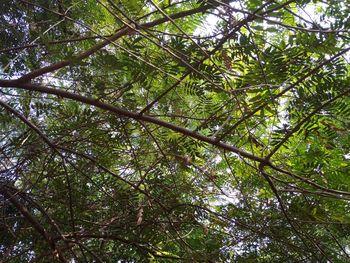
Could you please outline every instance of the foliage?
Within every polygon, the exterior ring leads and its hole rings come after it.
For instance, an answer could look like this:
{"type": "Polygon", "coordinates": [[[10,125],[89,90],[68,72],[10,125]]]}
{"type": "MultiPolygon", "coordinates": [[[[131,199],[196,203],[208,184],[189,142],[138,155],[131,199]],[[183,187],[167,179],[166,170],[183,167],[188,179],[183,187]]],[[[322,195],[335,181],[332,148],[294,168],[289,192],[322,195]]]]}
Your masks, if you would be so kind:
{"type": "Polygon", "coordinates": [[[350,162],[350,104],[349,41],[350,19],[346,1],[290,0],[267,1],[257,0],[200,0],[176,1],[98,0],[12,1],[0,1],[0,64],[0,205],[0,262],[348,262],[350,257],[350,162]]]}

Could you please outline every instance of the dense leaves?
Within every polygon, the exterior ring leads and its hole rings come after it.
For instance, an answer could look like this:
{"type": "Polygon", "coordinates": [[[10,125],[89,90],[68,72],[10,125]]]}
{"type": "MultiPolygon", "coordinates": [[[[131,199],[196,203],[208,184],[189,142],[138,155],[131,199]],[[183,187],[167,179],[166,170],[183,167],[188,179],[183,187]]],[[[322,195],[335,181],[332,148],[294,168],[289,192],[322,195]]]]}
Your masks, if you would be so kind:
{"type": "Polygon", "coordinates": [[[250,0],[231,1],[203,0],[199,1],[61,0],[49,1],[5,0],[0,2],[0,210],[0,262],[348,262],[350,258],[350,178],[350,130],[349,15],[347,1],[290,0],[272,1],[250,0]]]}

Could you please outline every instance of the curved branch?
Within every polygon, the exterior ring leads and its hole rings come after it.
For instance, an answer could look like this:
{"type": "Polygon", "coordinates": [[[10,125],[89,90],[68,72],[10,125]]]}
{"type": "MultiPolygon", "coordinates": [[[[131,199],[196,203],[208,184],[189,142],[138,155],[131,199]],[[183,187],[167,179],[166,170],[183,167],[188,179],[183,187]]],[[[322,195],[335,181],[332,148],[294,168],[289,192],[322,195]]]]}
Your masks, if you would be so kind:
{"type": "Polygon", "coordinates": [[[114,106],[94,99],[62,90],[50,88],[38,84],[22,83],[16,80],[0,80],[0,86],[5,87],[9,87],[22,89],[30,91],[36,91],[41,93],[50,94],[84,103],[101,109],[106,110],[119,116],[130,118],[137,120],[155,124],[169,129],[175,131],[184,135],[210,144],[229,151],[237,154],[248,159],[262,163],[268,164],[269,162],[264,158],[257,156],[231,145],[218,141],[214,138],[208,137],[201,134],[195,131],[182,127],[176,125],[147,115],[143,115],[120,108],[114,106]]]}
{"type": "MultiPolygon", "coordinates": [[[[134,30],[133,28],[125,27],[120,28],[116,33],[109,37],[87,50],[81,53],[74,56],[73,59],[65,60],[52,64],[51,65],[34,70],[31,72],[24,75],[17,80],[24,83],[25,83],[39,76],[43,75],[47,73],[52,72],[82,60],[88,57],[99,50],[121,37],[132,33],[134,30]]],[[[214,7],[211,5],[204,5],[197,8],[191,9],[168,16],[172,19],[176,19],[192,15],[198,13],[203,12],[214,7]]],[[[170,20],[165,17],[149,22],[140,25],[140,27],[147,28],[162,24],[170,20]]]]}

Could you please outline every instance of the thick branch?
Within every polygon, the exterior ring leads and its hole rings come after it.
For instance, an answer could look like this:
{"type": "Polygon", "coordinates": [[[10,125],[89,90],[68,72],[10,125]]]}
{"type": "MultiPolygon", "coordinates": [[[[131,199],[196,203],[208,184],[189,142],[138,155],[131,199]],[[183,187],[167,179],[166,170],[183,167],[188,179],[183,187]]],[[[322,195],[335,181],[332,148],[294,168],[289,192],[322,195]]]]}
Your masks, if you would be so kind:
{"type": "Polygon", "coordinates": [[[9,87],[18,88],[31,91],[35,91],[47,94],[51,94],[81,102],[85,104],[91,105],[101,109],[106,110],[120,116],[131,118],[137,120],[155,124],[172,130],[187,136],[210,144],[237,154],[243,157],[262,163],[267,163],[266,159],[254,155],[237,148],[237,147],[217,141],[215,138],[208,137],[201,134],[195,131],[166,122],[157,118],[145,115],[141,115],[137,113],[125,110],[103,102],[87,97],[77,94],[72,93],[62,90],[50,88],[41,85],[26,83],[22,83],[18,81],[4,80],[0,80],[0,86],[5,87],[9,87]]]}

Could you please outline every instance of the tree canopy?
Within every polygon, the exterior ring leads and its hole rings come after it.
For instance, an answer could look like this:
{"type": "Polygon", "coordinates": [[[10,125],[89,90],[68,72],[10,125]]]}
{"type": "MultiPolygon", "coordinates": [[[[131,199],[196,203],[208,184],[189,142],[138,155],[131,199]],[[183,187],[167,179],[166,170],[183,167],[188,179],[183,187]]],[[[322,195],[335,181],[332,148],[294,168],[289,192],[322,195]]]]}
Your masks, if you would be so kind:
{"type": "Polygon", "coordinates": [[[0,262],[350,262],[350,82],[349,62],[350,40],[350,14],[347,1],[331,0],[103,0],[1,0],[0,8],[0,262]]]}

